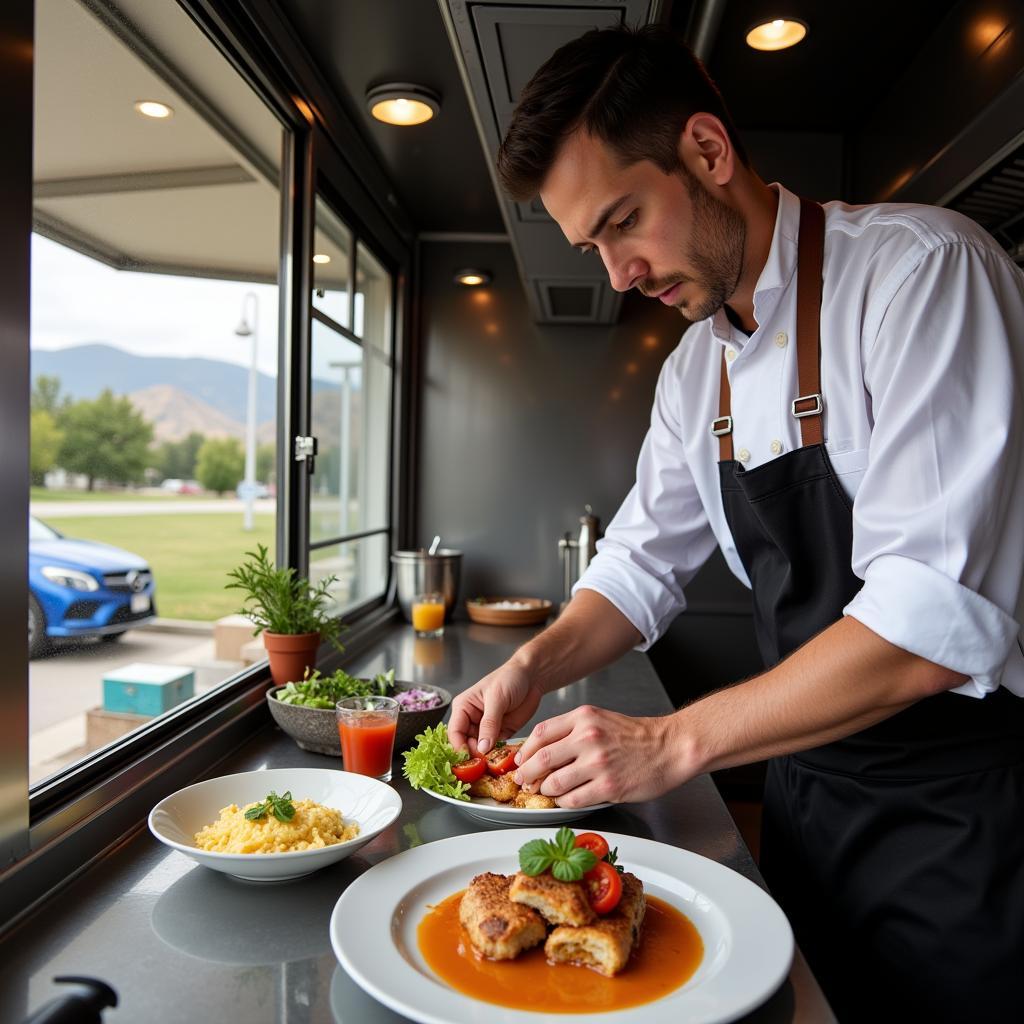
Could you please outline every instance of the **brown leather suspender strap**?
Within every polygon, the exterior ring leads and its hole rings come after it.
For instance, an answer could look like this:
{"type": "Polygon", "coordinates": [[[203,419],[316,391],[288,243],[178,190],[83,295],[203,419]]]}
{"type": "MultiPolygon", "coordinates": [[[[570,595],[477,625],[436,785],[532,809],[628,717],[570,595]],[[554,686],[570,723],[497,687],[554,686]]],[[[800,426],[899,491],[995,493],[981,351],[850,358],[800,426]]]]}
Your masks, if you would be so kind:
{"type": "MultiPolygon", "coordinates": [[[[798,397],[792,401],[791,412],[800,422],[802,447],[823,443],[823,400],[820,387],[820,308],[821,304],[824,231],[824,209],[818,204],[802,198],[798,243],[797,293],[797,343],[798,397]]],[[[724,348],[720,376],[719,416],[712,422],[711,432],[719,438],[719,456],[721,461],[731,461],[733,457],[731,394],[724,348]]]]}
{"type": "Polygon", "coordinates": [[[823,443],[822,411],[823,407],[820,384],[820,308],[821,304],[824,231],[824,211],[820,204],[801,198],[801,212],[798,245],[797,318],[798,397],[792,402],[792,414],[800,419],[802,447],[823,443]]]}
{"type": "Polygon", "coordinates": [[[724,348],[723,350],[720,374],[720,390],[719,417],[713,421],[711,429],[713,434],[719,437],[720,461],[731,461],[733,457],[732,420],[730,413],[731,395],[724,348]]]}

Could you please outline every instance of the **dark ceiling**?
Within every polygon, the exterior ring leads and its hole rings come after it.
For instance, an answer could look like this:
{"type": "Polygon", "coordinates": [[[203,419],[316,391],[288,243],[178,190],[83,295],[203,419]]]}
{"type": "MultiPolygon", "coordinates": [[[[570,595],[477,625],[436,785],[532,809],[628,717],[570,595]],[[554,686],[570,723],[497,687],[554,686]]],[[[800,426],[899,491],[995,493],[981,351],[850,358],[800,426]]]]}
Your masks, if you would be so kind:
{"type": "MultiPolygon", "coordinates": [[[[504,228],[478,136],[436,0],[285,0],[284,8],[325,77],[347,103],[383,161],[419,231],[496,232],[504,228]],[[368,116],[363,98],[369,87],[387,81],[407,81],[424,84],[442,93],[442,115],[425,125],[405,129],[381,125],[368,116]]],[[[707,66],[723,92],[739,129],[851,133],[878,107],[942,20],[957,4],[956,0],[860,0],[855,4],[825,0],[785,0],[786,12],[807,21],[811,29],[806,41],[788,51],[761,54],[745,45],[747,28],[779,9],[771,0],[737,0],[727,4],[707,66]]],[[[675,0],[670,23],[685,33],[693,4],[688,0],[675,0]]]]}

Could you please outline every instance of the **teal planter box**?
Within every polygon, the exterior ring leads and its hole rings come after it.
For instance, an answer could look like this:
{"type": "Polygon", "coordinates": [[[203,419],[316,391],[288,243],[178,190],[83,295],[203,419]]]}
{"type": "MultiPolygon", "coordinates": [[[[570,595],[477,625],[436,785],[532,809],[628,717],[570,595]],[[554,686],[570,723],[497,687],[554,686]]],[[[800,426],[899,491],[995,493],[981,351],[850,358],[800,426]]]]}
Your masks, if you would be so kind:
{"type": "Polygon", "coordinates": [[[103,679],[103,706],[106,711],[153,716],[160,715],[193,696],[194,690],[194,670],[184,666],[133,663],[107,673],[103,679]]]}

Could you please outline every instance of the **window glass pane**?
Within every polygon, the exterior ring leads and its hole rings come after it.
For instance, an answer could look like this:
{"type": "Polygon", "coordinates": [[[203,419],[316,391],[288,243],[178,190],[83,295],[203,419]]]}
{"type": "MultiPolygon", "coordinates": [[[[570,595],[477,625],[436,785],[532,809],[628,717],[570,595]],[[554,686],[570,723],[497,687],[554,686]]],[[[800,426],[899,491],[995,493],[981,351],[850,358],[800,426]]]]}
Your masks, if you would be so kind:
{"type": "Polygon", "coordinates": [[[342,615],[349,609],[384,593],[387,581],[389,556],[389,538],[386,532],[353,541],[312,550],[309,557],[310,579],[314,584],[331,575],[337,576],[337,582],[330,587],[342,615]]]}
{"type": "Polygon", "coordinates": [[[351,328],[350,305],[351,247],[351,232],[345,224],[319,196],[315,205],[316,222],[314,240],[313,271],[314,288],[313,305],[343,327],[351,328]]]}
{"type": "MultiPolygon", "coordinates": [[[[310,514],[310,537],[313,542],[339,537],[365,529],[361,512],[359,477],[363,461],[360,456],[363,414],[364,350],[362,346],[314,319],[312,326],[312,429],[319,442],[319,450],[311,483],[310,514]]],[[[386,526],[386,519],[379,519],[373,526],[386,526]]]]}
{"type": "Polygon", "coordinates": [[[190,698],[212,689],[262,654],[247,625],[222,621],[241,605],[239,592],[225,590],[226,574],[258,542],[273,548],[274,522],[281,125],[178,5],[118,0],[122,14],[205,101],[194,107],[127,36],[116,35],[77,0],[49,0],[36,6],[35,227],[32,250],[32,529],[30,545],[30,777],[33,783],[190,698]],[[144,116],[138,101],[163,103],[163,117],[144,116]]]}

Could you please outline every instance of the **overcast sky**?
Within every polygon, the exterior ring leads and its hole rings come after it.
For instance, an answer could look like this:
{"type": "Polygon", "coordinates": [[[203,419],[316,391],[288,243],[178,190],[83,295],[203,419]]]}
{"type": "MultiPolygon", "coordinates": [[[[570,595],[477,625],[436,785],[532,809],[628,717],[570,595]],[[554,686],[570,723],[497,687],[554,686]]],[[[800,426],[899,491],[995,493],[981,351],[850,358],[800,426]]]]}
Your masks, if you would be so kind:
{"type": "Polygon", "coordinates": [[[258,368],[266,374],[277,376],[277,286],[119,271],[33,233],[32,244],[31,344],[34,349],[55,349],[100,342],[143,356],[198,356],[248,366],[251,358],[251,339],[233,334],[242,314],[243,298],[248,291],[258,295],[258,368]]]}

